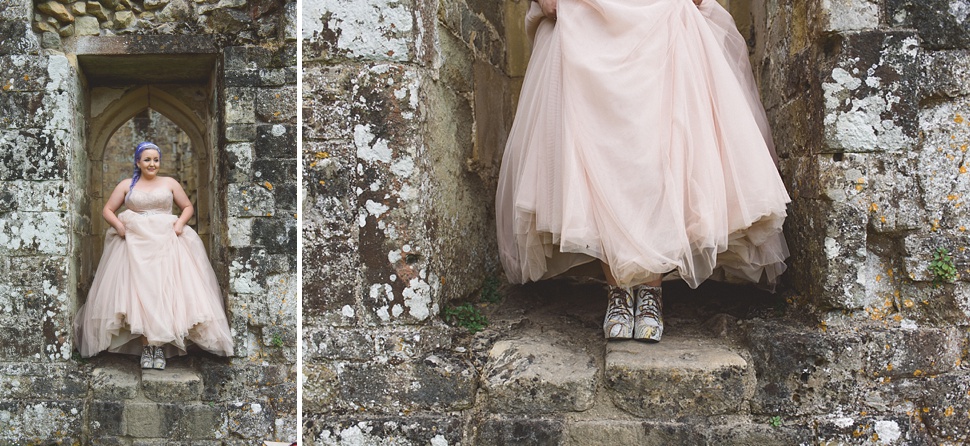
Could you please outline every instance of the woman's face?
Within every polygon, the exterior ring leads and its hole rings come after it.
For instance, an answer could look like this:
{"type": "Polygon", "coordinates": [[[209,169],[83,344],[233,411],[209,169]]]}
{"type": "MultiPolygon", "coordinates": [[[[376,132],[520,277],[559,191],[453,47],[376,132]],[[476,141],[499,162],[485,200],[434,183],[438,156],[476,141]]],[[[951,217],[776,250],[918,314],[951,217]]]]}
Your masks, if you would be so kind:
{"type": "Polygon", "coordinates": [[[147,179],[151,179],[156,176],[160,167],[160,156],[158,151],[153,149],[145,149],[141,154],[137,162],[137,165],[141,171],[142,178],[147,179]]]}

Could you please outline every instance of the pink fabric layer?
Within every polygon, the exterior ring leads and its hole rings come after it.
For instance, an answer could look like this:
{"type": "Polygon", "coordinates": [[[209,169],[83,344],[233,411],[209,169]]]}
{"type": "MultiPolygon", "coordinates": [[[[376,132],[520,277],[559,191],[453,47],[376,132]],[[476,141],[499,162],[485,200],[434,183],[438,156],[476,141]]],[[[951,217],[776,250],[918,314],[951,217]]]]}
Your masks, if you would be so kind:
{"type": "Polygon", "coordinates": [[[176,235],[172,226],[177,219],[172,213],[172,195],[170,191],[158,189],[150,192],[132,191],[126,203],[129,209],[119,214],[119,218],[126,226],[126,238],[120,238],[114,228],[107,230],[103,253],[87,301],[79,310],[74,321],[75,335],[81,355],[88,358],[104,350],[137,355],[141,353],[141,335],[153,343],[166,344],[166,356],[185,354],[188,345],[193,343],[206,350],[219,355],[233,355],[233,344],[217,279],[205,252],[203,242],[193,229],[186,226],[181,236],[176,235]]]}
{"type": "Polygon", "coordinates": [[[707,278],[753,282],[773,288],[789,254],[781,231],[789,198],[776,167],[770,132],[748,61],[747,48],[729,13],[713,0],[706,0],[698,7],[689,0],[559,0],[558,20],[544,19],[537,4],[533,4],[525,22],[534,46],[503,160],[497,194],[497,228],[501,259],[511,282],[519,283],[551,277],[596,258],[608,263],[621,286],[651,281],[663,277],[680,277],[694,288],[707,278]]]}

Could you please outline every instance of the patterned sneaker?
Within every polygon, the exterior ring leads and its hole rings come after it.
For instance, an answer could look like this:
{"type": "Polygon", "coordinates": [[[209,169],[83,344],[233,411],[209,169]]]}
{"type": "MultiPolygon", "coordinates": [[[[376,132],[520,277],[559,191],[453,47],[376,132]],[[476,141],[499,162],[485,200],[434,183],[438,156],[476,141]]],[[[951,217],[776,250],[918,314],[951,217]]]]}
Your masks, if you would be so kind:
{"type": "Polygon", "coordinates": [[[662,288],[643,285],[635,285],[632,290],[636,300],[634,322],[634,331],[633,338],[639,340],[651,342],[659,342],[663,333],[662,302],[662,288]]]}
{"type": "Polygon", "coordinates": [[[140,363],[142,369],[149,369],[153,368],[153,346],[145,345],[141,356],[140,363]]]}
{"type": "Polygon", "coordinates": [[[159,346],[154,347],[153,362],[153,368],[159,370],[164,370],[166,365],[166,360],[164,354],[163,347],[159,346]]]}
{"type": "Polygon", "coordinates": [[[609,302],[603,326],[605,337],[608,339],[629,339],[633,336],[634,326],[633,303],[633,297],[627,288],[610,286],[608,296],[609,302]]]}

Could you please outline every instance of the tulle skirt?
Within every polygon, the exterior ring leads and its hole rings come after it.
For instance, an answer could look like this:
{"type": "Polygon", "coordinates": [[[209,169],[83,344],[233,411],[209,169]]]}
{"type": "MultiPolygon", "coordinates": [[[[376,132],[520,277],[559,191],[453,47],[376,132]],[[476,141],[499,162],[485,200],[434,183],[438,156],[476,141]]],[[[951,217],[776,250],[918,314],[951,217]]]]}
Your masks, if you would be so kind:
{"type": "Polygon", "coordinates": [[[606,262],[620,285],[648,282],[663,277],[680,277],[694,288],[708,278],[759,283],[772,288],[785,268],[788,251],[782,232],[789,197],[778,173],[769,128],[748,61],[747,48],[729,13],[713,0],[706,0],[698,7],[689,0],[559,0],[558,20],[545,19],[534,2],[527,18],[527,29],[533,41],[533,51],[504,155],[497,192],[497,228],[501,260],[511,282],[518,283],[552,277],[578,265],[598,259],[606,262]]]}
{"type": "Polygon", "coordinates": [[[188,346],[194,344],[210,352],[221,355],[233,355],[233,344],[217,279],[206,255],[202,240],[192,228],[185,226],[182,236],[176,236],[172,226],[178,217],[170,214],[141,214],[128,210],[118,215],[126,227],[126,238],[120,238],[114,228],[107,230],[103,253],[87,301],[79,310],[74,321],[75,334],[81,356],[88,357],[105,350],[140,355],[142,347],[140,337],[145,336],[152,344],[164,344],[167,356],[185,354],[188,346]]]}

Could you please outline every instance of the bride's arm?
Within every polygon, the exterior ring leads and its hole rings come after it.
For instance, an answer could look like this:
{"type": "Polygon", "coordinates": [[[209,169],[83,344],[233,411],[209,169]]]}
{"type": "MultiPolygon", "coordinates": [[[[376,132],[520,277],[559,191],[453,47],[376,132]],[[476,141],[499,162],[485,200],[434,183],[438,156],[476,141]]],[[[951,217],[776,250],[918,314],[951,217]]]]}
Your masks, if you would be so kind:
{"type": "Polygon", "coordinates": [[[173,225],[173,229],[177,235],[181,235],[183,231],[184,227],[194,214],[194,209],[190,200],[178,181],[172,178],[168,178],[170,179],[174,202],[178,205],[181,210],[180,216],[173,225]]]}
{"type": "Polygon", "coordinates": [[[124,238],[126,233],[125,226],[116,215],[117,211],[124,202],[124,198],[128,191],[131,179],[126,179],[119,183],[110,195],[103,208],[102,215],[106,222],[115,229],[120,237],[124,238]]]}
{"type": "Polygon", "coordinates": [[[548,18],[552,19],[556,19],[557,15],[558,0],[532,0],[537,2],[541,8],[544,15],[548,18]]]}

